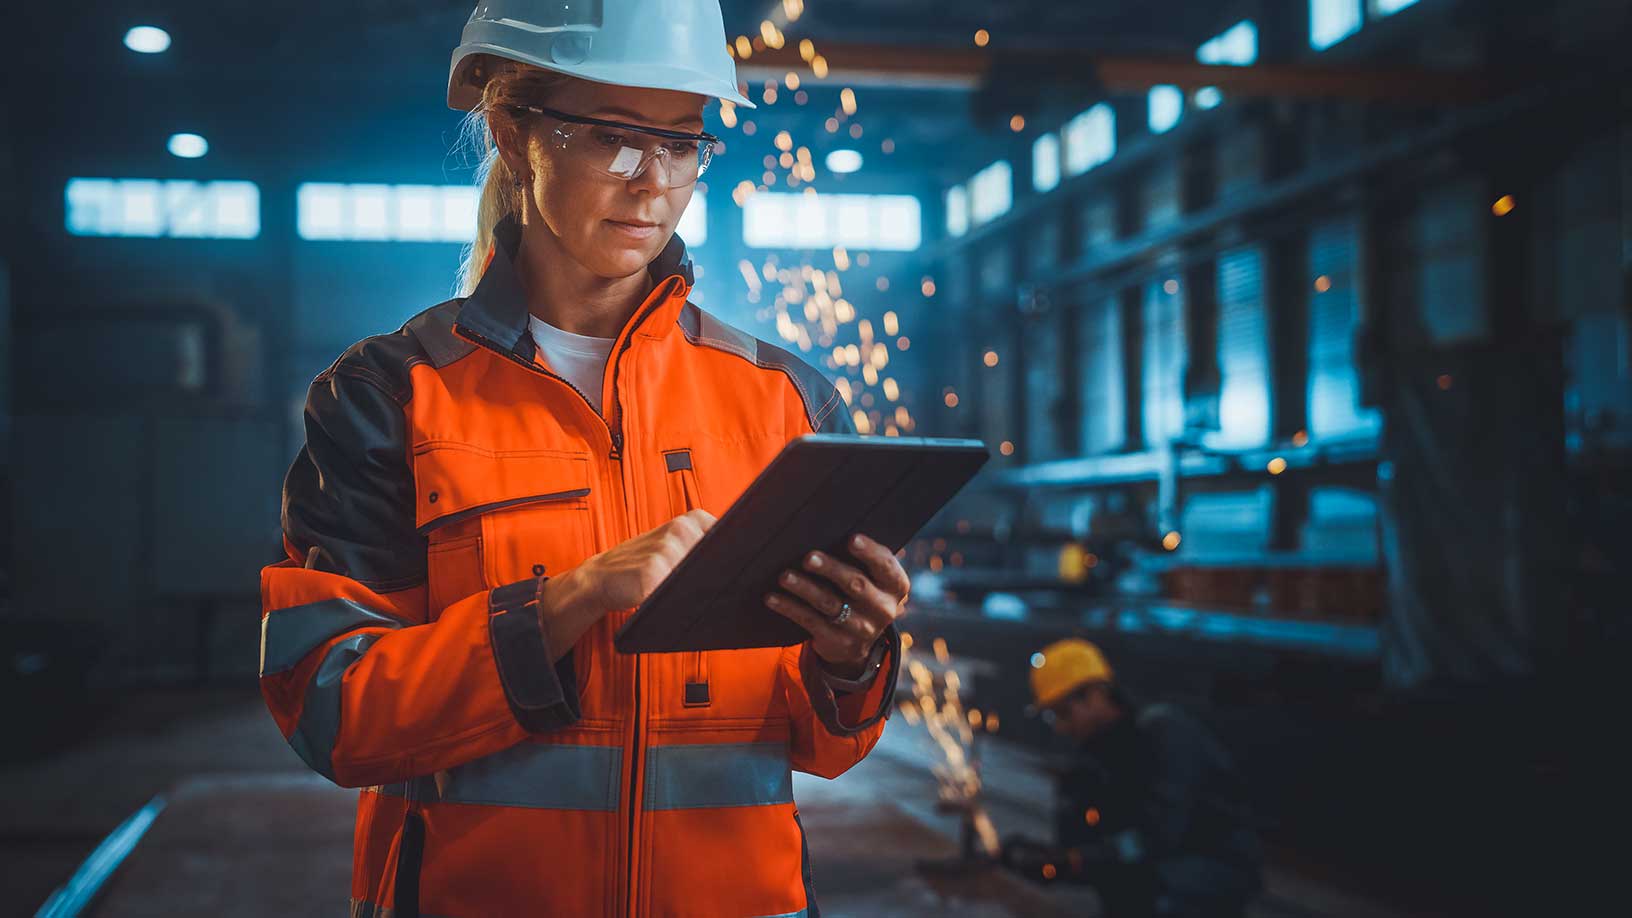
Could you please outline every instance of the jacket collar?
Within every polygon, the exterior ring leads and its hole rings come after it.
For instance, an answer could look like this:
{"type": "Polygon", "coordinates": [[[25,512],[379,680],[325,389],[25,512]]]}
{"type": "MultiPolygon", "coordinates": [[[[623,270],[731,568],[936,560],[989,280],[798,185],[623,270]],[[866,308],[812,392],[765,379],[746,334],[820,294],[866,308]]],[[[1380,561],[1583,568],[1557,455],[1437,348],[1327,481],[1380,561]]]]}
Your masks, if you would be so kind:
{"type": "MultiPolygon", "coordinates": [[[[528,328],[529,306],[514,263],[521,239],[521,227],[512,214],[503,218],[494,228],[494,245],[489,254],[489,262],[476,288],[460,307],[456,324],[484,340],[480,343],[506,351],[529,362],[533,359],[536,346],[528,328]]],[[[694,283],[692,265],[683,240],[675,234],[647,268],[654,285],[652,297],[672,278],[678,277],[682,283],[678,299],[682,302],[694,283]]],[[[650,298],[631,316],[633,323],[649,310],[650,298]]],[[[673,322],[663,322],[655,327],[664,328],[673,322]]],[[[626,324],[620,339],[630,330],[626,324]]]]}

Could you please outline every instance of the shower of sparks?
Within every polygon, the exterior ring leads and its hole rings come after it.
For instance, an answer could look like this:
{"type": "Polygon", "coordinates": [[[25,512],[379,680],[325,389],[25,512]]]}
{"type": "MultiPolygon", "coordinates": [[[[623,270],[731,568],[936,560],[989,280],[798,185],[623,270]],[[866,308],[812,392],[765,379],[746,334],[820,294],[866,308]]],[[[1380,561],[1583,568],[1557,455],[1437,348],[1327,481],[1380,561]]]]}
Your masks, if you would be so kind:
{"type": "Polygon", "coordinates": [[[999,847],[997,832],[980,801],[981,780],[979,758],[974,744],[977,731],[996,732],[1000,719],[994,714],[984,714],[977,708],[964,708],[961,696],[961,680],[944,639],[935,638],[929,660],[918,659],[910,634],[902,634],[904,669],[912,684],[912,698],[902,702],[901,712],[908,725],[924,726],[942,757],[931,769],[937,781],[939,798],[942,803],[967,812],[982,848],[987,855],[995,856],[999,847]]]}
{"type": "MultiPolygon", "coordinates": [[[[859,433],[898,436],[912,433],[917,425],[912,413],[912,393],[898,371],[884,372],[891,362],[891,350],[905,351],[909,342],[896,311],[885,304],[879,321],[862,317],[856,303],[844,296],[844,273],[868,267],[868,254],[837,247],[818,255],[791,256],[801,261],[786,265],[773,253],[757,266],[746,260],[739,263],[748,303],[758,306],[757,318],[774,326],[779,339],[815,357],[838,376],[836,384],[859,433]],[[878,341],[873,338],[878,327],[884,330],[878,341]]],[[[828,63],[813,40],[786,35],[805,11],[805,0],[783,0],[760,25],[757,32],[736,36],[726,44],[737,60],[749,60],[754,52],[794,45],[808,71],[789,70],[779,79],[767,80],[756,89],[766,106],[774,106],[782,98],[777,89],[814,88],[828,78],[828,63]]],[[[809,146],[800,145],[787,130],[778,130],[769,137],[771,144],[759,181],[742,180],[731,191],[732,202],[741,209],[753,195],[773,189],[801,189],[805,195],[817,195],[818,165],[809,146]]],[[[839,103],[826,125],[829,134],[845,127],[852,138],[862,137],[857,94],[852,87],[840,87],[839,103]]],[[[736,105],[722,101],[720,115],[723,126],[756,137],[754,122],[742,119],[736,105]]],[[[887,277],[864,277],[852,286],[859,290],[889,291],[887,277]]],[[[765,139],[743,142],[750,151],[765,139]]],[[[885,138],[890,153],[895,143],[885,138]]],[[[934,290],[927,278],[924,289],[934,290]]]]}

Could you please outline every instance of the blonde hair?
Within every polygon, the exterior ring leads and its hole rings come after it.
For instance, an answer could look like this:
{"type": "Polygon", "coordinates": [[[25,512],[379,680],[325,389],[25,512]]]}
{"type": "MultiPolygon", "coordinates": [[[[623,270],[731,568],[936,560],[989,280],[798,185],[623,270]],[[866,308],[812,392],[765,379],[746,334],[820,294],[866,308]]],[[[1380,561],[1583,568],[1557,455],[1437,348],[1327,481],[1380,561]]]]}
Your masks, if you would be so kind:
{"type": "Polygon", "coordinates": [[[476,183],[480,189],[477,210],[477,226],[473,241],[464,251],[457,286],[457,296],[468,296],[474,291],[485,270],[494,241],[494,227],[507,216],[519,215],[524,207],[525,189],[516,187],[517,177],[499,154],[494,134],[499,133],[525,152],[526,146],[521,121],[509,106],[547,103],[549,94],[574,77],[490,55],[481,55],[473,66],[472,77],[485,82],[481,100],[461,124],[459,148],[473,152],[480,158],[476,171],[476,183]]]}

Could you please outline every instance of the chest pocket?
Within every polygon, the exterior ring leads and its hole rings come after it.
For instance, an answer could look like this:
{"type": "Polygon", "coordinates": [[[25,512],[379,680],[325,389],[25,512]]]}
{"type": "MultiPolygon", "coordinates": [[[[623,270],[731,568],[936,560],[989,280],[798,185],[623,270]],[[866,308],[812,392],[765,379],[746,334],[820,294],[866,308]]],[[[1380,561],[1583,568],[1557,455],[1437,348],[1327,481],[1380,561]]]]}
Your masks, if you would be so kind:
{"type": "Polygon", "coordinates": [[[543,574],[551,574],[571,568],[593,553],[593,532],[590,519],[591,469],[589,454],[549,450],[494,452],[470,445],[436,442],[416,448],[416,527],[427,538],[428,595],[433,617],[453,602],[471,594],[543,574]]]}

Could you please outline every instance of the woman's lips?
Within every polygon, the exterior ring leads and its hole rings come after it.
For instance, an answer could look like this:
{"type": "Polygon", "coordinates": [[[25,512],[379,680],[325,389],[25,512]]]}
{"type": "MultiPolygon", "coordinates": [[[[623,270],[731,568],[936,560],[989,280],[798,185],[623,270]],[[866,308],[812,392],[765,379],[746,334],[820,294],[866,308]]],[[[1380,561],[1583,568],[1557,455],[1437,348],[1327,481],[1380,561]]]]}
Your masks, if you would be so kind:
{"type": "Polygon", "coordinates": [[[647,239],[655,235],[659,229],[659,225],[636,225],[608,219],[607,223],[616,231],[632,239],[647,239]]]}

